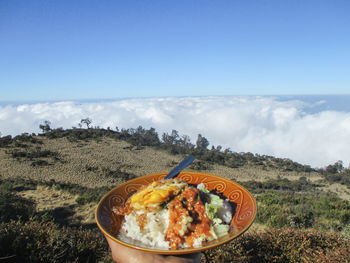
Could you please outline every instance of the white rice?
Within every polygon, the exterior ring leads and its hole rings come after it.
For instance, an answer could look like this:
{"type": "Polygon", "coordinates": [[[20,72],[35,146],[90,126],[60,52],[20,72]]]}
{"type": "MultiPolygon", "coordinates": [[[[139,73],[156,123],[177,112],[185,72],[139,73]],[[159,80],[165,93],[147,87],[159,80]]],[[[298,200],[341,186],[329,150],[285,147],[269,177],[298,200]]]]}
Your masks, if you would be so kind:
{"type": "MultiPolygon", "coordinates": [[[[170,248],[170,242],[165,240],[165,236],[169,225],[169,210],[166,208],[162,209],[157,209],[148,213],[144,210],[139,210],[133,209],[130,214],[125,215],[118,237],[121,241],[142,247],[169,250],[170,248]],[[146,219],[143,230],[141,229],[137,220],[138,216],[143,214],[146,214],[146,219]]],[[[228,201],[220,199],[222,200],[216,204],[219,206],[216,216],[218,217],[213,221],[212,235],[209,239],[204,234],[196,239],[194,240],[193,247],[201,247],[203,242],[215,239],[227,233],[229,226],[227,225],[223,226],[220,222],[230,223],[233,215],[231,207],[228,201]]],[[[179,221],[181,220],[182,228],[180,232],[181,235],[185,235],[192,221],[192,217],[184,217],[176,219],[179,221]]],[[[179,244],[179,248],[189,248],[188,244],[184,242],[183,244],[179,244]]],[[[208,196],[215,196],[206,189],[208,196]]],[[[204,185],[197,188],[203,189],[204,185]]]]}
{"type": "Polygon", "coordinates": [[[136,213],[142,214],[145,211],[137,211],[133,210],[129,215],[126,215],[119,234],[119,239],[126,242],[141,246],[162,249],[169,249],[170,244],[165,239],[165,234],[167,230],[169,223],[169,209],[164,209],[162,210],[154,211],[146,213],[147,215],[146,223],[143,229],[141,230],[137,221],[136,213]]]}
{"type": "MultiPolygon", "coordinates": [[[[170,246],[170,242],[165,240],[165,235],[169,225],[169,209],[161,209],[163,210],[154,211],[146,213],[147,215],[147,221],[142,231],[137,221],[136,213],[141,214],[145,212],[138,210],[137,213],[134,209],[129,215],[126,215],[118,236],[120,240],[137,246],[150,248],[159,249],[169,250],[170,246]]],[[[201,247],[202,243],[205,239],[204,237],[200,237],[194,240],[193,247],[201,247]]],[[[188,221],[187,218],[182,218],[182,225],[184,229],[184,233],[187,232],[187,226],[188,221]]],[[[187,243],[178,245],[181,248],[188,248],[187,243]]]]}

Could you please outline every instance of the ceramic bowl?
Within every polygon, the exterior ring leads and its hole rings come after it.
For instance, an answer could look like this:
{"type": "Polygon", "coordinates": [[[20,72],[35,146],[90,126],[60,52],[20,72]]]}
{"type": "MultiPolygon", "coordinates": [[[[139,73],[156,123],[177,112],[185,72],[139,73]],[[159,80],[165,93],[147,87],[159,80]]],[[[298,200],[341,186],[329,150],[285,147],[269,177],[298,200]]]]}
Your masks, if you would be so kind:
{"type": "Polygon", "coordinates": [[[139,177],[119,185],[104,195],[98,204],[95,213],[95,219],[98,226],[104,235],[108,236],[115,242],[131,248],[148,252],[160,254],[185,254],[198,252],[219,246],[236,238],[247,230],[253,222],[257,212],[256,202],[251,193],[242,186],[229,179],[214,175],[205,173],[193,172],[181,172],[177,177],[191,184],[196,184],[204,183],[207,189],[211,190],[215,189],[217,193],[221,193],[232,202],[236,204],[236,210],[233,218],[230,223],[231,229],[228,234],[216,240],[210,242],[204,243],[202,247],[198,248],[191,248],[172,250],[168,250],[156,249],[149,247],[138,246],[121,241],[117,237],[123,218],[122,216],[115,216],[112,210],[113,206],[121,206],[131,193],[138,189],[142,186],[164,178],[167,172],[152,174],[139,177]]]}

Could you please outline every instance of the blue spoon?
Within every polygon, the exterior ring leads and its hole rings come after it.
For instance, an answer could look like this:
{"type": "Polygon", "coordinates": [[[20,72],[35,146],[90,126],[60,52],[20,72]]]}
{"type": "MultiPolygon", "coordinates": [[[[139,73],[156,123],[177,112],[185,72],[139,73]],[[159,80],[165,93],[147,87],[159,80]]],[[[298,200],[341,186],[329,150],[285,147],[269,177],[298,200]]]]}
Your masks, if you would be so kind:
{"type": "Polygon", "coordinates": [[[182,161],[173,169],[165,176],[165,179],[170,179],[176,177],[180,172],[194,161],[195,157],[191,155],[187,157],[182,161]]]}

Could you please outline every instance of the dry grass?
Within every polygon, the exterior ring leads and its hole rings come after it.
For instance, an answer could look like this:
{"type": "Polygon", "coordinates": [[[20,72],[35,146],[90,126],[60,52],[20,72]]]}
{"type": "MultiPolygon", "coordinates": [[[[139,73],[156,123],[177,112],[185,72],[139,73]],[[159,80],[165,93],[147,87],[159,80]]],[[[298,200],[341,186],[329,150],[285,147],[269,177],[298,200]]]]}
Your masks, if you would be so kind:
{"type": "MultiPolygon", "coordinates": [[[[55,162],[47,166],[39,166],[33,167],[29,161],[17,161],[9,155],[5,153],[6,149],[0,148],[0,174],[5,178],[21,177],[34,179],[47,180],[54,179],[59,182],[79,184],[86,187],[99,186],[103,186],[120,183],[117,179],[104,176],[103,171],[106,170],[116,171],[117,170],[138,176],[153,173],[168,171],[177,163],[182,160],[183,156],[179,155],[172,155],[165,151],[149,147],[144,147],[141,149],[137,149],[126,142],[121,140],[117,141],[109,138],[103,138],[99,141],[92,140],[88,142],[70,142],[66,138],[54,139],[49,139],[42,137],[43,144],[41,149],[57,152],[62,162],[55,162]]],[[[268,179],[280,177],[295,180],[301,176],[305,176],[312,180],[321,179],[317,173],[302,173],[281,171],[274,169],[263,169],[258,166],[245,166],[237,168],[231,168],[219,165],[213,165],[210,169],[202,171],[240,181],[256,180],[263,181],[268,179]]]]}
{"type": "Polygon", "coordinates": [[[77,196],[71,194],[65,191],[58,190],[52,189],[54,188],[38,185],[35,190],[28,190],[19,192],[18,195],[27,199],[30,199],[36,202],[37,206],[37,211],[49,210],[53,209],[57,207],[63,207],[72,205],[76,204],[77,196]]]}
{"type": "Polygon", "coordinates": [[[74,195],[67,192],[68,191],[57,190],[51,187],[43,186],[39,185],[35,188],[37,189],[21,191],[17,193],[19,195],[24,198],[32,200],[36,203],[36,212],[53,210],[59,208],[64,208],[69,207],[72,211],[72,215],[67,218],[67,221],[77,224],[94,224],[94,212],[96,207],[96,203],[90,203],[83,205],[78,205],[76,201],[79,195],[74,195]]]}
{"type": "Polygon", "coordinates": [[[324,191],[328,191],[337,194],[338,197],[345,200],[350,200],[350,191],[347,187],[347,186],[337,183],[332,183],[334,184],[328,184],[321,189],[324,191]]]}
{"type": "MultiPolygon", "coordinates": [[[[95,140],[71,142],[67,138],[53,139],[37,136],[36,138],[42,141],[42,144],[30,144],[26,147],[17,149],[23,151],[46,150],[57,155],[57,160],[51,156],[41,157],[36,161],[43,161],[44,165],[33,165],[33,159],[20,157],[16,159],[10,153],[15,149],[13,145],[7,148],[0,148],[0,178],[28,178],[40,183],[34,183],[29,187],[18,187],[17,194],[36,203],[36,211],[43,221],[39,223],[32,221],[23,225],[18,224],[20,231],[28,225],[30,234],[37,232],[32,230],[33,226],[41,230],[43,224],[51,224],[50,215],[53,215],[55,223],[71,226],[81,226],[88,227],[95,226],[94,217],[94,211],[98,200],[86,203],[99,198],[94,195],[85,202],[79,202],[82,187],[84,192],[103,193],[105,186],[112,187],[119,184],[127,179],[120,175],[142,176],[146,174],[162,172],[170,170],[185,157],[181,155],[172,155],[166,151],[150,147],[137,148],[124,141],[101,137],[99,140],[95,140]],[[68,191],[70,186],[75,191],[68,191]],[[47,184],[42,182],[56,181],[47,184]]],[[[297,246],[304,241],[308,241],[312,235],[296,230],[285,230],[273,231],[260,223],[256,222],[240,239],[208,252],[207,256],[210,262],[231,262],[236,255],[241,255],[241,262],[258,262],[247,260],[251,257],[255,259],[257,253],[273,258],[275,262],[290,262],[286,261],[279,261],[277,257],[287,257],[291,251],[298,251],[305,245],[297,246]],[[274,254],[270,253],[276,247],[274,254]],[[286,249],[282,244],[287,244],[286,249]]],[[[232,168],[215,164],[210,164],[208,169],[200,171],[217,175],[241,182],[256,180],[262,182],[270,179],[285,178],[291,181],[298,180],[303,176],[318,185],[318,190],[333,192],[343,199],[350,200],[350,190],[343,185],[325,183],[322,176],[316,172],[309,173],[289,171],[285,171],[267,166],[248,165],[237,168],[232,168]]],[[[338,249],[331,242],[329,250],[317,250],[317,244],[308,250],[310,258],[330,258],[335,255],[328,253],[332,251],[338,253],[336,258],[346,258],[338,255],[349,251],[338,249]],[[314,253],[325,253],[319,255],[314,253]]],[[[98,244],[103,248],[99,248],[104,254],[108,253],[107,246],[103,238],[98,239],[94,236],[85,239],[93,244],[85,247],[89,247],[98,244]]],[[[298,254],[290,256],[290,259],[294,258],[294,262],[301,262],[298,254]]],[[[41,232],[51,233],[53,227],[49,226],[41,232]]],[[[343,232],[348,237],[348,226],[343,232]]],[[[57,230],[61,231],[61,227],[53,225],[57,230]]],[[[190,166],[186,170],[193,170],[194,166],[190,166]]],[[[86,232],[83,238],[79,236],[79,240],[86,238],[86,232]]],[[[13,229],[12,224],[8,229],[13,229]]],[[[65,237],[71,237],[70,233],[65,237]]],[[[318,234],[316,240],[320,239],[318,234]]],[[[38,240],[42,240],[41,235],[38,240]]]]}
{"type": "MultiPolygon", "coordinates": [[[[57,182],[75,184],[91,188],[105,186],[112,186],[120,184],[124,179],[106,175],[106,171],[117,171],[137,176],[153,173],[168,171],[185,156],[172,155],[165,151],[150,147],[144,147],[140,149],[135,148],[125,141],[108,138],[102,138],[98,141],[94,140],[74,142],[70,142],[67,138],[51,139],[44,137],[39,137],[42,141],[41,150],[49,150],[58,154],[59,162],[48,158],[44,159],[50,164],[45,166],[32,166],[31,161],[24,159],[15,160],[9,153],[10,148],[0,148],[0,175],[4,178],[14,178],[18,177],[45,181],[49,181],[53,179],[57,182]]],[[[37,204],[37,211],[70,206],[74,212],[72,220],[84,223],[92,223],[95,203],[79,206],[76,202],[77,197],[66,192],[38,186],[36,190],[21,191],[22,197],[33,199],[37,204]]],[[[263,181],[280,177],[292,180],[298,180],[302,175],[314,182],[319,181],[322,177],[316,172],[309,173],[288,172],[270,168],[265,170],[260,166],[245,166],[237,168],[231,168],[215,164],[203,172],[214,174],[238,181],[248,181],[252,180],[263,181]]],[[[321,189],[335,193],[343,199],[350,200],[350,193],[345,186],[325,184],[321,189]]],[[[35,144],[29,147],[37,147],[35,144]]]]}

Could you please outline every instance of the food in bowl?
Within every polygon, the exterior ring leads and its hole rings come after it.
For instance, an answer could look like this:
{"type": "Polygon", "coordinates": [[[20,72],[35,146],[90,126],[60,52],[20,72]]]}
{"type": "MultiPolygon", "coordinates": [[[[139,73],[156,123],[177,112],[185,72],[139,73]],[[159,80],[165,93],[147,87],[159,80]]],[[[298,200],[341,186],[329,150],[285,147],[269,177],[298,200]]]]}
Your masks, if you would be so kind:
{"type": "Polygon", "coordinates": [[[142,187],[135,193],[121,206],[114,207],[113,211],[117,217],[121,215],[124,217],[118,236],[119,240],[136,245],[161,249],[166,249],[175,250],[181,248],[197,248],[202,246],[205,242],[215,240],[224,235],[228,234],[233,214],[233,203],[208,190],[203,183],[195,186],[175,178],[167,180],[162,179],[142,187]]]}

